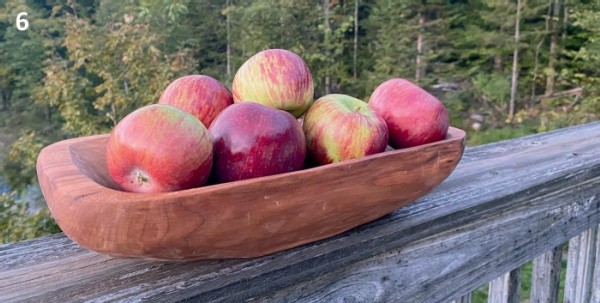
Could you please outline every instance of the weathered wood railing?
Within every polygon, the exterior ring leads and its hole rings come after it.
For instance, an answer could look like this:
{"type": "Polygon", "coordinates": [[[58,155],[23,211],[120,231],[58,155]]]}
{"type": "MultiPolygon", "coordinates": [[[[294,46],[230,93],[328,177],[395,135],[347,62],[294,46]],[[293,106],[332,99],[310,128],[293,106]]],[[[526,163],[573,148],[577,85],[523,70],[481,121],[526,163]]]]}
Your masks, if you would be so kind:
{"type": "Polygon", "coordinates": [[[83,250],[61,234],[0,247],[0,302],[24,301],[39,302],[89,301],[94,302],[133,301],[168,302],[185,300],[227,302],[257,301],[280,302],[460,302],[469,302],[469,292],[491,280],[490,302],[517,302],[521,265],[534,258],[534,283],[531,302],[552,302],[557,297],[562,244],[569,241],[565,302],[600,302],[600,241],[597,227],[600,222],[600,122],[467,149],[457,169],[437,190],[419,201],[376,221],[327,240],[257,259],[180,262],[164,262],[130,259],[117,259],[83,250]]]}

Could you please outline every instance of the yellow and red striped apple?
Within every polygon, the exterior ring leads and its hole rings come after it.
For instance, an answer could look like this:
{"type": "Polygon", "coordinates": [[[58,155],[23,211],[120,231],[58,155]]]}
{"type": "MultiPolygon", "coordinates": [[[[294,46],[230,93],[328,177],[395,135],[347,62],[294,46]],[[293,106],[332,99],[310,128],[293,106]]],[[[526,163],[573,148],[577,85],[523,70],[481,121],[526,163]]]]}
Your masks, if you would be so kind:
{"type": "Polygon", "coordinates": [[[214,144],[214,161],[213,176],[217,182],[227,182],[277,174],[298,170],[302,168],[306,153],[306,144],[304,134],[298,121],[290,114],[284,111],[251,102],[245,102],[232,105],[219,114],[209,129],[214,144]]]}
{"type": "Polygon", "coordinates": [[[386,149],[388,142],[388,131],[385,121],[381,117],[368,107],[367,103],[351,96],[340,94],[331,94],[322,97],[315,101],[304,117],[303,128],[307,142],[307,152],[311,160],[321,165],[336,162],[362,157],[368,155],[382,152],[386,149]]]}
{"type": "Polygon", "coordinates": [[[109,137],[107,147],[107,165],[109,173],[116,183],[125,191],[151,193],[181,190],[201,186],[206,182],[210,174],[213,156],[213,148],[210,136],[205,126],[191,114],[177,108],[166,105],[155,104],[143,107],[129,114],[116,125],[109,137]]]}
{"type": "Polygon", "coordinates": [[[202,75],[187,75],[179,78],[170,83],[163,92],[158,103],[174,106],[190,113],[197,118],[208,128],[216,116],[226,107],[234,103],[232,95],[225,85],[210,76],[202,75]]]}
{"type": "Polygon", "coordinates": [[[369,100],[369,106],[384,118],[389,129],[390,145],[395,148],[400,148],[416,146],[441,140],[445,138],[447,134],[449,126],[449,117],[445,106],[434,96],[415,84],[407,80],[399,78],[395,78],[387,81],[378,86],[372,94],[369,100]]]}
{"type": "Polygon", "coordinates": [[[297,118],[306,112],[313,102],[314,89],[312,76],[308,67],[301,57],[290,51],[282,49],[269,49],[258,53],[251,57],[239,68],[234,77],[232,85],[233,98],[235,103],[248,101],[261,104],[288,112],[297,118]]]}

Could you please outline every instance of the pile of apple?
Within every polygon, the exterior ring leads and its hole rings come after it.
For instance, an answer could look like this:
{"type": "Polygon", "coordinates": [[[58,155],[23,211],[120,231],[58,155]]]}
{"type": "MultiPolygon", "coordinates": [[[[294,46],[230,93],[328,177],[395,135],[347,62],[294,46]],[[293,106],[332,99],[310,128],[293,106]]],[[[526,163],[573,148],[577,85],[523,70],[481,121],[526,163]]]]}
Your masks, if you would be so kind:
{"type": "Polygon", "coordinates": [[[112,178],[125,191],[150,193],[175,191],[197,187],[210,183],[221,183],[295,171],[310,165],[323,165],[383,152],[388,145],[396,149],[416,146],[444,139],[449,127],[447,110],[439,100],[415,84],[400,78],[388,80],[377,87],[370,97],[368,104],[356,98],[341,94],[330,94],[313,101],[314,90],[312,76],[308,67],[301,57],[289,50],[271,49],[257,53],[242,65],[234,77],[231,90],[215,79],[202,75],[185,76],[174,81],[163,92],[158,103],[140,108],[128,115],[117,124],[109,136],[107,148],[107,167],[112,178]]]}

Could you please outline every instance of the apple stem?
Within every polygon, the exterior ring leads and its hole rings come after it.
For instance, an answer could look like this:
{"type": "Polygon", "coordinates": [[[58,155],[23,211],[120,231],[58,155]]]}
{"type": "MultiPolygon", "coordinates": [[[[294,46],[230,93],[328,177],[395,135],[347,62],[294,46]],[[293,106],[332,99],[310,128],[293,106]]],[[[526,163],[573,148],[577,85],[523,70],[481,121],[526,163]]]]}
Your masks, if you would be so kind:
{"type": "Polygon", "coordinates": [[[138,184],[142,184],[148,182],[148,178],[143,173],[138,171],[136,175],[136,177],[138,184]]]}

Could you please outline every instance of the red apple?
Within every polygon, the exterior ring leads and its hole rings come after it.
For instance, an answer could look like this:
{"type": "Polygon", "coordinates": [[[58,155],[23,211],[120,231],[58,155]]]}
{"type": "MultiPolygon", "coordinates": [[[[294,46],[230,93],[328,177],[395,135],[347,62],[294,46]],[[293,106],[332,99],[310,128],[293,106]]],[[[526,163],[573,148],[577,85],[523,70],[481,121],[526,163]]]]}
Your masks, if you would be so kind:
{"type": "Polygon", "coordinates": [[[416,146],[441,140],[446,137],[449,126],[449,119],[447,111],[445,107],[437,98],[418,86],[405,79],[397,78],[386,81],[377,87],[372,94],[369,100],[369,106],[384,118],[389,129],[390,145],[395,148],[400,148],[416,146]]]}
{"type": "Polygon", "coordinates": [[[246,179],[294,171],[302,168],[306,153],[305,137],[297,120],[289,113],[259,104],[250,102],[244,102],[231,105],[218,115],[208,130],[213,138],[214,152],[213,174],[217,182],[226,182],[246,179]]]}
{"type": "Polygon", "coordinates": [[[208,128],[216,116],[226,107],[233,104],[233,98],[229,90],[219,81],[209,76],[203,75],[188,75],[177,79],[169,84],[162,94],[158,103],[170,105],[177,107],[192,114],[197,118],[208,128]]]}
{"type": "Polygon", "coordinates": [[[341,94],[331,94],[318,98],[305,115],[303,127],[307,141],[307,151],[310,159],[319,164],[325,164],[363,157],[367,155],[383,152],[388,144],[388,131],[385,121],[362,101],[353,97],[341,94]]]}
{"type": "Polygon", "coordinates": [[[269,49],[256,54],[249,59],[239,68],[234,77],[232,87],[234,102],[250,101],[286,111],[290,113],[297,118],[307,111],[312,103],[314,91],[312,76],[308,67],[301,57],[290,51],[282,49],[269,49]]]}
{"type": "Polygon", "coordinates": [[[181,190],[200,186],[204,184],[210,175],[212,163],[212,143],[208,131],[204,125],[192,115],[175,107],[164,105],[155,104],[143,107],[129,114],[116,125],[109,137],[107,148],[107,162],[108,170],[114,181],[126,191],[135,192],[151,193],[181,190]]]}

